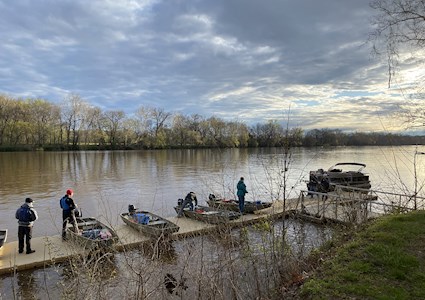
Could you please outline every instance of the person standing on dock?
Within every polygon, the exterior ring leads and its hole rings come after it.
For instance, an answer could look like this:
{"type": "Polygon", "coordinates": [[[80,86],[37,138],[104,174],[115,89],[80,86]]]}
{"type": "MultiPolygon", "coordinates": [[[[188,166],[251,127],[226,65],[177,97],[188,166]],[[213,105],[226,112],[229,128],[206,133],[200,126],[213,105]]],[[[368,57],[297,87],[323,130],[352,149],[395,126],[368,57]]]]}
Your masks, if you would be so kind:
{"type": "Polygon", "coordinates": [[[242,215],[244,213],[245,199],[245,194],[248,193],[246,186],[244,182],[244,177],[243,178],[242,176],[237,184],[237,194],[239,202],[239,210],[242,215]]]}
{"type": "Polygon", "coordinates": [[[63,211],[63,220],[62,235],[62,239],[65,240],[66,238],[66,229],[68,222],[72,224],[75,232],[78,232],[78,230],[75,213],[77,208],[77,205],[73,202],[75,201],[71,198],[73,195],[73,191],[72,189],[68,189],[65,194],[60,200],[60,205],[63,211]]]}
{"type": "Polygon", "coordinates": [[[36,252],[31,247],[32,230],[34,221],[38,219],[37,211],[33,207],[33,200],[30,198],[26,198],[24,203],[16,212],[15,216],[18,221],[19,226],[18,229],[18,252],[23,254],[24,246],[24,238],[26,245],[26,254],[30,254],[36,252]]]}

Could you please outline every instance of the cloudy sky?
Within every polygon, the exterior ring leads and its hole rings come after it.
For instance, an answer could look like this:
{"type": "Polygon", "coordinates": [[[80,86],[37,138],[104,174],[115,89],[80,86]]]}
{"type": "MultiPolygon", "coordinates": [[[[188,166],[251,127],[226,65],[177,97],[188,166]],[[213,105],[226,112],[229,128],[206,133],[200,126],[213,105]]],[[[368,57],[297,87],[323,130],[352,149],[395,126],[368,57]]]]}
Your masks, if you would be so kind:
{"type": "Polygon", "coordinates": [[[345,130],[372,131],[394,131],[400,129],[401,121],[394,117],[400,103],[406,103],[409,91],[397,89],[416,79],[422,74],[411,66],[399,79],[399,84],[389,90],[385,61],[371,56],[371,45],[366,43],[372,29],[370,19],[376,12],[369,7],[369,0],[120,0],[0,0],[0,93],[16,97],[39,97],[58,104],[70,94],[78,94],[87,102],[104,110],[122,110],[130,115],[141,106],[162,108],[169,112],[190,115],[197,113],[205,117],[215,116],[230,121],[238,120],[248,124],[264,123],[271,119],[284,121],[305,129],[320,128],[339,128],[345,130]]]}

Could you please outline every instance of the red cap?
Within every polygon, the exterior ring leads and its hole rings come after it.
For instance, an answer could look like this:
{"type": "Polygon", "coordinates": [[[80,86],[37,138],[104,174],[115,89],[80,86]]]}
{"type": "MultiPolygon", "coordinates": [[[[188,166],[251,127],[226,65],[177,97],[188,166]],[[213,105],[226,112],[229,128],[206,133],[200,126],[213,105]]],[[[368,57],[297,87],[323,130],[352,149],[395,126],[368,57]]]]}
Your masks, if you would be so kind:
{"type": "Polygon", "coordinates": [[[72,189],[68,189],[66,192],[67,195],[72,195],[73,194],[73,190],[72,189]]]}

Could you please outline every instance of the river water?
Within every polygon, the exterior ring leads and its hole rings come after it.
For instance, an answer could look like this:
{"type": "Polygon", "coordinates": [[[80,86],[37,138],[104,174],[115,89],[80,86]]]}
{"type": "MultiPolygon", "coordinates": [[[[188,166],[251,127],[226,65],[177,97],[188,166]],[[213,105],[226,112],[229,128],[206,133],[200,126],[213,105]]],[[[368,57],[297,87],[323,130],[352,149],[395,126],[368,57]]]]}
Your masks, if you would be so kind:
{"type": "Polygon", "coordinates": [[[17,223],[14,217],[15,212],[27,196],[33,198],[39,218],[34,228],[34,236],[40,236],[60,234],[61,228],[61,210],[58,202],[68,188],[74,189],[74,200],[82,210],[84,216],[92,216],[113,224],[120,224],[119,213],[126,211],[129,204],[166,217],[175,216],[173,206],[190,191],[196,191],[200,204],[204,204],[210,193],[230,198],[235,198],[235,188],[239,177],[244,176],[248,191],[247,200],[261,200],[268,201],[283,198],[284,176],[288,178],[286,186],[286,193],[289,198],[296,197],[301,189],[305,189],[309,171],[321,168],[326,169],[338,162],[361,162],[367,165],[364,171],[369,174],[373,189],[392,192],[413,193],[414,185],[414,162],[416,158],[417,185],[422,186],[424,182],[425,155],[414,155],[416,150],[421,151],[425,150],[414,146],[406,147],[352,147],[330,148],[293,148],[286,160],[290,165],[284,174],[285,158],[282,148],[242,149],[164,150],[154,151],[113,151],[91,152],[34,152],[0,153],[0,227],[9,229],[8,241],[17,240],[17,223]]]}
{"type": "MultiPolygon", "coordinates": [[[[96,217],[113,224],[121,224],[118,214],[127,210],[128,204],[168,217],[176,215],[172,206],[189,191],[196,191],[200,203],[204,204],[210,192],[230,199],[235,197],[235,187],[239,177],[244,176],[248,191],[247,200],[268,200],[282,199],[284,190],[288,198],[297,197],[300,190],[305,190],[309,170],[326,169],[339,162],[361,162],[367,165],[365,172],[369,174],[373,190],[413,194],[415,179],[419,189],[423,187],[425,175],[425,157],[414,153],[425,150],[411,146],[407,147],[355,147],[311,149],[301,148],[291,149],[290,156],[285,156],[281,148],[256,149],[128,151],[82,152],[40,152],[0,153],[0,227],[9,229],[8,241],[17,240],[17,224],[13,214],[27,196],[33,198],[39,217],[34,228],[34,236],[61,234],[61,212],[58,201],[68,188],[74,189],[74,198],[86,216],[96,217]]],[[[107,265],[93,265],[84,258],[71,264],[53,266],[40,270],[20,272],[0,278],[0,299],[110,299],[258,299],[280,284],[282,274],[293,275],[297,268],[293,261],[300,261],[312,249],[322,244],[332,236],[332,229],[292,220],[275,222],[271,227],[265,224],[172,242],[166,245],[149,245],[128,252],[112,254],[107,265]],[[179,295],[168,293],[162,281],[168,273],[185,282],[179,295]],[[292,261],[284,261],[275,255],[285,253],[281,248],[282,235],[291,249],[292,261]]]]}

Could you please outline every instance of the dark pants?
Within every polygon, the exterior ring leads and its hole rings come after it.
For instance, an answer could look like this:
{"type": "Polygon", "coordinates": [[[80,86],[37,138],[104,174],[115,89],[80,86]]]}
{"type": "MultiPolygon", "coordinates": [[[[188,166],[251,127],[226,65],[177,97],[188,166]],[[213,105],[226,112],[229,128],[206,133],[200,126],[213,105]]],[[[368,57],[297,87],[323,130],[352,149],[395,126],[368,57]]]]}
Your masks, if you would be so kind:
{"type": "Polygon", "coordinates": [[[182,204],[178,214],[178,217],[181,217],[183,215],[183,211],[185,207],[189,206],[191,211],[193,211],[194,206],[192,200],[192,199],[185,198],[182,204]]]}
{"type": "Polygon", "coordinates": [[[31,246],[32,230],[32,226],[29,227],[25,226],[19,226],[18,229],[18,247],[19,253],[22,253],[24,249],[24,239],[25,237],[26,249],[26,253],[31,252],[31,246]]]}
{"type": "Polygon", "coordinates": [[[65,238],[66,238],[66,228],[68,223],[72,224],[74,228],[74,231],[77,232],[78,230],[76,223],[75,215],[73,210],[63,210],[63,218],[62,237],[65,238]]]}
{"type": "Polygon", "coordinates": [[[239,196],[238,194],[239,205],[239,209],[240,213],[243,213],[244,211],[244,206],[245,198],[244,194],[243,196],[239,196]]]}

